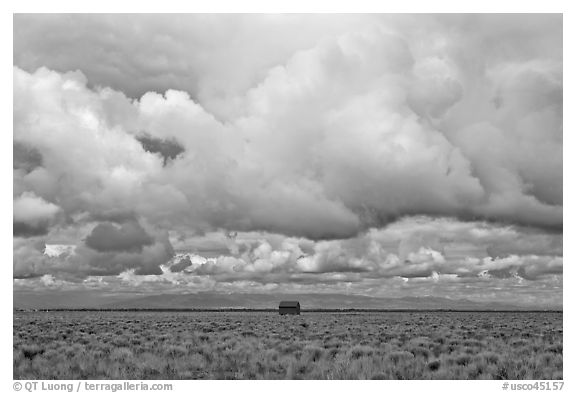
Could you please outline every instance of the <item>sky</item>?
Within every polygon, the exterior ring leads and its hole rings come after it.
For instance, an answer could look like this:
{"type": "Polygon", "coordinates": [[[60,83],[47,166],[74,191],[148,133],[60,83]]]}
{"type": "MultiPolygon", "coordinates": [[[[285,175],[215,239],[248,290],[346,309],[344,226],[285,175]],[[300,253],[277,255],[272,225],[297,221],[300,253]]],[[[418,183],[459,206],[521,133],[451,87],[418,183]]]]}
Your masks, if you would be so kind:
{"type": "Polygon", "coordinates": [[[330,293],[391,297],[434,296],[483,302],[498,301],[527,306],[561,306],[563,281],[562,16],[557,14],[408,14],[64,15],[14,15],[13,90],[13,293],[63,294],[74,291],[155,295],[206,292],[266,294],[330,293]]]}

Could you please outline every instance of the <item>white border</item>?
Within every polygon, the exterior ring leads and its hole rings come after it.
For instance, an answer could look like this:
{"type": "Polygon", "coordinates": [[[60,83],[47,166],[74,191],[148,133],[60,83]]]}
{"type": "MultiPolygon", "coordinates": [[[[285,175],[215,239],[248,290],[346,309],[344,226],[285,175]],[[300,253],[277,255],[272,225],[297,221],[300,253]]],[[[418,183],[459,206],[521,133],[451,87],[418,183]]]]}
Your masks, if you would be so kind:
{"type": "MultiPolygon", "coordinates": [[[[194,2],[175,0],[126,2],[122,3],[116,0],[103,0],[88,3],[70,0],[30,1],[10,1],[0,18],[2,51],[5,57],[12,55],[12,13],[53,12],[229,12],[244,13],[250,12],[267,13],[298,12],[302,13],[325,12],[358,13],[366,12],[409,13],[447,12],[451,13],[470,12],[508,13],[513,12],[564,13],[564,70],[564,106],[572,110],[564,111],[564,126],[566,130],[564,144],[564,172],[568,174],[564,180],[565,201],[565,229],[566,239],[564,251],[564,332],[568,332],[564,337],[564,391],[571,391],[574,379],[569,371],[574,369],[574,340],[570,333],[575,331],[572,280],[574,276],[573,255],[576,242],[572,242],[574,210],[570,202],[575,200],[573,183],[570,179],[575,158],[570,154],[574,147],[573,95],[575,62],[572,37],[576,37],[573,2],[556,0],[536,1],[506,1],[486,0],[468,5],[461,1],[449,1],[445,0],[425,1],[404,0],[399,2],[379,2],[367,0],[342,1],[292,0],[280,3],[261,0],[226,0],[194,2]]],[[[263,392],[272,389],[285,392],[301,389],[327,388],[333,391],[346,391],[360,387],[364,390],[377,392],[414,391],[427,391],[460,392],[464,389],[468,392],[480,392],[501,391],[501,382],[494,381],[275,381],[169,381],[174,383],[176,392],[190,392],[203,389],[222,389],[238,391],[263,392]]],[[[3,185],[8,185],[0,195],[2,199],[1,244],[6,253],[4,262],[6,267],[11,264],[12,256],[11,192],[12,188],[12,173],[11,169],[12,151],[12,66],[5,58],[2,67],[5,88],[2,95],[2,140],[0,144],[2,163],[0,170],[3,185]]],[[[0,342],[2,391],[12,391],[12,273],[2,275],[1,295],[2,309],[6,316],[0,327],[3,338],[0,342]]]]}

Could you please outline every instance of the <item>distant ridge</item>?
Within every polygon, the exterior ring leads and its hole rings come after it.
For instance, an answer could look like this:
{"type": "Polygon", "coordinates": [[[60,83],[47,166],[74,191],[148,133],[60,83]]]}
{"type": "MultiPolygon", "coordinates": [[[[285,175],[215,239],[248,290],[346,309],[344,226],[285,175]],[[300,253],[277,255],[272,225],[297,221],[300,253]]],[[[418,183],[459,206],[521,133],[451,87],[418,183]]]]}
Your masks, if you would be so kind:
{"type": "Polygon", "coordinates": [[[335,294],[254,294],[211,292],[200,292],[192,294],[166,294],[154,295],[122,294],[112,295],[95,292],[75,291],[48,293],[31,292],[14,292],[13,308],[18,309],[91,309],[114,310],[228,310],[247,310],[260,311],[275,310],[279,302],[289,297],[300,301],[303,311],[322,310],[338,312],[342,310],[353,311],[408,311],[412,310],[494,311],[541,311],[545,310],[562,311],[562,307],[538,306],[522,306],[497,302],[476,302],[465,299],[452,299],[430,296],[418,297],[384,298],[357,295],[335,294]]]}

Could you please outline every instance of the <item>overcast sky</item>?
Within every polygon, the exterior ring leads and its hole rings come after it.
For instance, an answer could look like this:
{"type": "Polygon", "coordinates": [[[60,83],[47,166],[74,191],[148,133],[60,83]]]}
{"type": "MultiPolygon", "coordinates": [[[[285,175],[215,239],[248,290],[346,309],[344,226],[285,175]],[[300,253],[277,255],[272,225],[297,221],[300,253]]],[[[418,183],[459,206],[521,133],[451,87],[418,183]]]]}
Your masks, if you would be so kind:
{"type": "Polygon", "coordinates": [[[14,291],[52,292],[69,290],[132,291],[151,294],[208,291],[268,293],[344,293],[391,297],[432,295],[481,301],[502,301],[527,305],[561,305],[563,248],[562,121],[562,15],[223,15],[18,15],[14,16],[14,291]]]}

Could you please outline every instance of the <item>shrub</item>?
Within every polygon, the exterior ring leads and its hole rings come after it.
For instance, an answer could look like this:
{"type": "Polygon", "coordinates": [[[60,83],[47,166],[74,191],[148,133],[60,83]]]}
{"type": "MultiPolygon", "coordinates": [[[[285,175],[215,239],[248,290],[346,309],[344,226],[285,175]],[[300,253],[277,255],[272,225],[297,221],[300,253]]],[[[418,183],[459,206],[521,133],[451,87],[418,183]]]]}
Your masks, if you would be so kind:
{"type": "Polygon", "coordinates": [[[555,343],[557,344],[553,344],[546,347],[546,351],[558,354],[563,354],[563,345],[560,343],[555,343]]]}
{"type": "Polygon", "coordinates": [[[468,355],[460,355],[456,357],[455,362],[458,365],[463,366],[469,364],[471,360],[471,357],[468,355]]]}
{"type": "Polygon", "coordinates": [[[168,356],[173,357],[181,357],[187,355],[188,353],[187,349],[185,347],[173,345],[170,345],[166,347],[165,352],[168,356]]]}
{"type": "Polygon", "coordinates": [[[432,371],[436,371],[440,368],[441,364],[439,360],[434,360],[430,362],[426,366],[428,370],[432,371]]]}
{"type": "Polygon", "coordinates": [[[111,352],[110,357],[111,360],[122,361],[132,360],[133,354],[131,350],[127,348],[116,348],[111,352]]]}
{"type": "Polygon", "coordinates": [[[368,356],[372,356],[374,352],[374,349],[370,347],[364,346],[354,346],[350,351],[350,355],[352,359],[358,359],[362,357],[368,356]]]}
{"type": "Polygon", "coordinates": [[[23,345],[21,348],[22,353],[24,357],[31,360],[32,359],[36,356],[41,354],[44,353],[44,349],[38,345],[34,344],[32,345],[23,345]]]}
{"type": "Polygon", "coordinates": [[[482,359],[488,364],[497,364],[500,362],[500,358],[498,354],[493,352],[486,352],[481,354],[482,359]]]}
{"type": "Polygon", "coordinates": [[[395,351],[389,354],[388,355],[388,359],[394,363],[397,364],[403,362],[408,362],[414,359],[414,355],[412,353],[405,351],[395,351]]]}
{"type": "Polygon", "coordinates": [[[430,352],[428,349],[420,347],[418,347],[410,349],[410,351],[414,356],[415,357],[424,357],[422,358],[427,359],[429,358],[431,353],[430,352]]]}
{"type": "Polygon", "coordinates": [[[303,354],[302,356],[305,361],[310,362],[316,362],[320,360],[324,352],[324,348],[320,347],[316,345],[306,345],[303,349],[303,354]]]}

